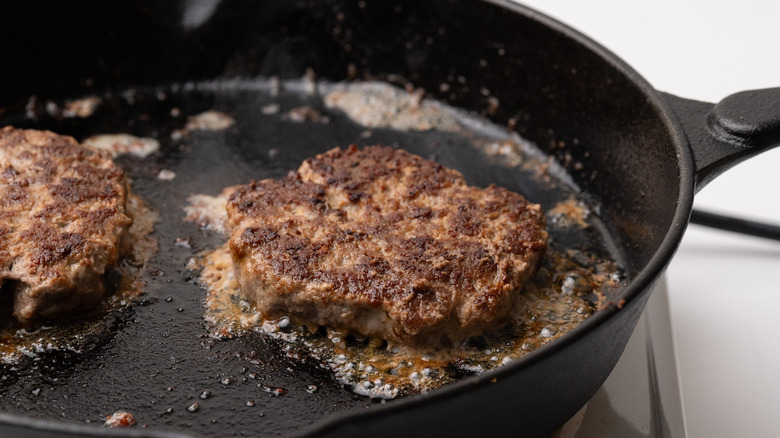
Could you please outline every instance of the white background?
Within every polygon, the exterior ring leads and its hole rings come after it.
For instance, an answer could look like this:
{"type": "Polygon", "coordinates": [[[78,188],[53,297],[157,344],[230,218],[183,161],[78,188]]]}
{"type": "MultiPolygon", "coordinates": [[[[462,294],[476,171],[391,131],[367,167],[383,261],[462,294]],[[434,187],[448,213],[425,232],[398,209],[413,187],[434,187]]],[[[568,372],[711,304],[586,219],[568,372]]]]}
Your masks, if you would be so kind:
{"type": "MultiPolygon", "coordinates": [[[[691,225],[668,271],[670,302],[688,437],[780,437],[780,243],[711,230],[691,225]]],[[[682,0],[624,1],[588,0],[527,0],[522,3],[557,19],[586,34],[620,56],[658,89],[692,99],[715,102],[732,93],[748,89],[780,87],[780,2],[761,0],[722,1],[682,0]]],[[[780,224],[780,148],[741,164],[718,178],[697,195],[694,207],[780,224]]]]}

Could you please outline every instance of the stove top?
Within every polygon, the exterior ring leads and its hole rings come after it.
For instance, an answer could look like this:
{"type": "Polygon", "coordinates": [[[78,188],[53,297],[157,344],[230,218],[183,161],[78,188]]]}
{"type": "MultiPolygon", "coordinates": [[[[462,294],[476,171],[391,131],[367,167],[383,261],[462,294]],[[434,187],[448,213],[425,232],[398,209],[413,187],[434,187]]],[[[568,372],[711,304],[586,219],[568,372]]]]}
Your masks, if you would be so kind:
{"type": "Polygon", "coordinates": [[[629,437],[634,438],[681,438],[686,436],[677,364],[670,317],[667,283],[664,277],[652,294],[645,310],[621,358],[612,373],[591,400],[560,429],[554,434],[553,438],[629,437]]]}

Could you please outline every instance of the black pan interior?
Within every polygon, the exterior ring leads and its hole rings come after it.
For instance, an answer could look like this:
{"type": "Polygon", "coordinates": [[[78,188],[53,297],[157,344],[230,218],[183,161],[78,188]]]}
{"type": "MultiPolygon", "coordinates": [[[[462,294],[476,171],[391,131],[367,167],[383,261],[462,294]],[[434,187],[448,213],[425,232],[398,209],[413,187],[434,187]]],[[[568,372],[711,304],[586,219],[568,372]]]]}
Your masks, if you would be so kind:
{"type": "MultiPolygon", "coordinates": [[[[337,111],[324,108],[320,99],[301,92],[302,82],[292,83],[293,89],[273,96],[271,82],[258,79],[251,81],[227,81],[104,92],[98,110],[88,118],[64,118],[60,114],[18,115],[15,125],[21,128],[47,129],[83,138],[106,132],[129,132],[140,137],[152,137],[162,140],[161,152],[145,159],[124,156],[117,161],[128,171],[134,192],[161,214],[155,233],[161,252],[144,269],[145,292],[140,301],[104,316],[112,325],[85,343],[89,351],[76,354],[54,350],[4,368],[5,383],[0,401],[4,411],[72,421],[100,422],[101,417],[118,410],[127,410],[152,427],[175,428],[209,436],[219,429],[240,433],[262,428],[267,435],[294,433],[334,413],[362,409],[381,402],[358,396],[339,385],[317,360],[297,360],[285,356],[284,343],[255,333],[227,341],[215,341],[205,328],[203,302],[205,291],[196,284],[199,271],[187,269],[189,259],[222,243],[225,237],[183,220],[187,198],[193,194],[217,195],[226,186],[285,175],[304,159],[338,145],[396,145],[461,171],[470,183],[482,186],[494,183],[522,193],[549,210],[576,192],[562,180],[549,181],[533,177],[534,173],[503,164],[479,151],[468,136],[438,131],[408,132],[391,129],[365,129],[337,111]],[[194,131],[176,137],[188,117],[209,110],[233,114],[237,124],[223,132],[194,131]],[[298,122],[288,119],[289,111],[306,105],[320,112],[329,122],[298,122]],[[163,168],[177,174],[171,182],[156,178],[163,168]],[[263,114],[268,105],[278,105],[278,113],[263,114]]],[[[581,249],[608,259],[622,259],[602,224],[594,218],[594,227],[579,231],[551,226],[551,245],[559,249],[581,249]]]]}
{"type": "MultiPolygon", "coordinates": [[[[392,143],[460,170],[473,185],[496,183],[514,189],[550,208],[563,194],[512,169],[492,163],[460,137],[446,133],[404,134],[378,128],[366,139],[364,129],[329,112],[330,124],[298,124],[265,115],[260,109],[271,102],[285,109],[308,103],[327,113],[315,99],[291,92],[269,100],[267,77],[302,78],[308,69],[324,80],[377,79],[424,88],[429,95],[515,129],[568,169],[572,184],[603,208],[600,213],[609,236],[571,236],[568,244],[579,245],[593,237],[623,263],[630,276],[640,271],[654,254],[670,224],[678,188],[676,158],[660,116],[632,81],[613,65],[534,19],[484,2],[292,2],[274,2],[220,2],[200,27],[182,27],[188,3],[136,3],[121,12],[101,10],[102,5],[56,11],[39,18],[43,30],[7,50],[18,69],[3,69],[4,92],[0,124],[52,130],[82,139],[93,133],[122,132],[164,139],[161,153],[146,160],[123,158],[120,162],[132,177],[134,190],[162,215],[156,231],[161,251],[145,270],[145,298],[114,315],[117,329],[83,354],[54,353],[26,369],[7,368],[0,398],[2,411],[71,422],[100,422],[107,409],[128,409],[151,426],[199,435],[244,434],[291,435],[334,413],[359,411],[379,404],[343,389],[317,363],[290,359],[282,352],[280,343],[257,335],[220,343],[208,338],[203,326],[202,291],[195,283],[196,274],[184,268],[192,254],[215,245],[219,238],[182,221],[182,207],[191,193],[217,194],[224,186],[285,174],[304,158],[336,145],[392,143]],[[182,127],[183,117],[213,108],[234,115],[238,124],[229,131],[193,133],[182,142],[170,139],[173,131],[182,127]],[[90,94],[102,95],[105,103],[89,119],[65,118],[46,110],[47,101],[58,102],[90,94]],[[177,173],[175,180],[163,183],[155,177],[164,168],[177,173]],[[192,249],[175,245],[176,239],[188,239],[192,249]]],[[[12,34],[43,5],[21,2],[4,5],[3,32],[12,34]]]]}

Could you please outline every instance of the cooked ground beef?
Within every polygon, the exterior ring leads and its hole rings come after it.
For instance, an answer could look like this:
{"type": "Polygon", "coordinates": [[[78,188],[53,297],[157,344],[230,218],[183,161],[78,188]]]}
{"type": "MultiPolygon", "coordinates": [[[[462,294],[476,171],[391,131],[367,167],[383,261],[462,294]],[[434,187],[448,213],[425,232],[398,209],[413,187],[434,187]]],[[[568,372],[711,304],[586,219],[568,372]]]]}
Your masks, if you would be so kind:
{"type": "Polygon", "coordinates": [[[493,185],[483,189],[468,186],[460,173],[410,153],[389,147],[377,147],[334,149],[303,162],[298,171],[280,179],[256,181],[232,190],[227,207],[231,231],[230,247],[243,293],[269,318],[289,316],[307,324],[321,325],[404,344],[450,344],[506,323],[513,300],[546,249],[545,218],[539,205],[529,203],[523,196],[493,185]]]}
{"type": "Polygon", "coordinates": [[[125,213],[127,191],[124,173],[103,153],[80,146],[73,138],[46,131],[23,130],[6,127],[0,129],[0,281],[2,294],[13,294],[13,315],[20,323],[27,324],[73,314],[78,311],[95,307],[105,293],[103,277],[106,269],[114,265],[127,247],[126,232],[132,221],[125,213]]]}

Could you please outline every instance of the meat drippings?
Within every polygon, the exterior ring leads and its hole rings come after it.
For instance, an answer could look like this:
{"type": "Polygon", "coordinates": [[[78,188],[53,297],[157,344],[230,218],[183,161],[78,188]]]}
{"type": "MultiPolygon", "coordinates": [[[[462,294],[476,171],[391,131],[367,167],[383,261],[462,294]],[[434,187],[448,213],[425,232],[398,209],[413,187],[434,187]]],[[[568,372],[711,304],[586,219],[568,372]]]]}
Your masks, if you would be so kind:
{"type": "Polygon", "coordinates": [[[330,108],[337,109],[343,111],[353,120],[359,124],[369,128],[386,127],[402,130],[426,131],[435,129],[451,132],[457,132],[462,129],[452,111],[435,101],[424,99],[421,90],[413,91],[406,91],[382,82],[358,82],[349,84],[339,84],[329,88],[324,98],[325,104],[330,108]]]}
{"type": "MultiPolygon", "coordinates": [[[[465,340],[459,345],[444,349],[440,348],[429,349],[404,345],[392,345],[381,339],[366,339],[352,333],[304,325],[287,317],[268,319],[246,299],[236,278],[229,248],[227,244],[191,260],[190,269],[200,270],[200,283],[207,291],[205,302],[205,317],[212,335],[219,339],[229,339],[251,331],[256,331],[287,341],[286,355],[296,358],[304,357],[316,359],[332,370],[336,378],[359,394],[378,398],[392,398],[402,395],[426,392],[469,375],[489,371],[518,359],[568,333],[608,301],[608,292],[617,289],[623,279],[615,262],[581,251],[571,250],[564,253],[550,248],[542,260],[540,269],[525,285],[515,300],[511,314],[511,322],[500,330],[465,340]]],[[[201,209],[198,221],[212,229],[224,229],[224,216],[213,209],[201,209]]],[[[554,209],[556,215],[573,215],[564,224],[578,223],[586,213],[579,209],[573,209],[567,200],[565,206],[554,209]]],[[[190,199],[200,206],[224,205],[224,196],[210,197],[204,195],[190,199]]]]}
{"type": "MultiPolygon", "coordinates": [[[[152,232],[159,215],[147,206],[141,198],[131,193],[127,200],[127,214],[133,218],[133,223],[128,230],[128,239],[132,245],[131,250],[119,264],[107,273],[108,284],[106,296],[99,307],[86,316],[57,321],[56,325],[40,325],[30,328],[21,328],[13,318],[2,318],[3,323],[0,327],[0,363],[13,364],[24,358],[35,358],[40,354],[52,351],[65,351],[77,354],[94,347],[96,338],[105,334],[114,321],[106,316],[119,313],[143,293],[143,285],[140,279],[142,269],[158,250],[158,243],[152,232]]],[[[12,303],[2,302],[0,306],[0,312],[9,313],[12,303]]]]}
{"type": "Polygon", "coordinates": [[[553,341],[576,327],[607,301],[605,289],[616,288],[621,279],[613,262],[590,260],[591,267],[573,261],[588,255],[551,252],[541,261],[543,265],[518,295],[512,311],[512,321],[500,331],[465,340],[462,344],[446,349],[430,349],[388,344],[380,339],[366,339],[347,332],[303,325],[286,317],[269,321],[243,296],[234,274],[230,252],[226,245],[192,260],[191,269],[201,269],[200,282],[207,289],[205,318],[214,337],[227,340],[252,330],[288,341],[286,353],[292,357],[312,357],[331,369],[338,380],[360,394],[372,397],[393,398],[400,395],[426,392],[470,374],[478,374],[507,364],[553,341]]]}
{"type": "Polygon", "coordinates": [[[84,140],[83,144],[87,147],[108,152],[114,157],[127,154],[143,159],[160,149],[160,144],[158,140],[150,137],[146,137],[140,138],[129,134],[119,133],[117,134],[101,134],[92,136],[84,140]]]}

